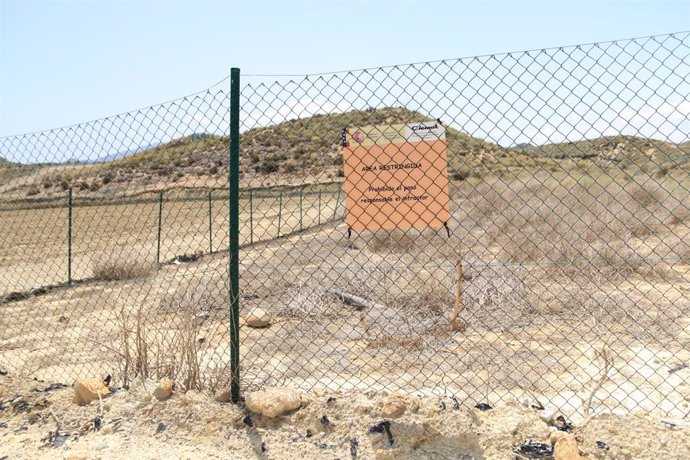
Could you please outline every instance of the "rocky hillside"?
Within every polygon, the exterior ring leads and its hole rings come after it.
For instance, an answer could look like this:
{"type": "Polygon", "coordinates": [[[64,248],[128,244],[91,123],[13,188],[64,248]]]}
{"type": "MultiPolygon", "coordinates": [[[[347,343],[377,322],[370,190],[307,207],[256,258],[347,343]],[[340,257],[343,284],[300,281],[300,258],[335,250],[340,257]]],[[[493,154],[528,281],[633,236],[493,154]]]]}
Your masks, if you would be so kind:
{"type": "MultiPolygon", "coordinates": [[[[0,158],[0,196],[13,197],[61,195],[72,186],[82,193],[94,194],[164,189],[174,187],[227,186],[227,151],[229,138],[202,133],[180,138],[111,162],[85,165],[8,166],[7,161],[0,158]]],[[[402,108],[385,108],[315,116],[249,130],[241,135],[241,165],[243,186],[269,185],[313,181],[337,180],[342,174],[341,131],[343,127],[417,122],[431,120],[422,114],[402,108]]],[[[690,163],[690,143],[675,145],[659,141],[627,136],[606,137],[578,142],[532,146],[527,144],[506,148],[449,128],[447,134],[451,177],[458,180],[474,175],[513,173],[528,168],[557,170],[589,165],[627,167],[634,166],[667,170],[690,163]]]]}

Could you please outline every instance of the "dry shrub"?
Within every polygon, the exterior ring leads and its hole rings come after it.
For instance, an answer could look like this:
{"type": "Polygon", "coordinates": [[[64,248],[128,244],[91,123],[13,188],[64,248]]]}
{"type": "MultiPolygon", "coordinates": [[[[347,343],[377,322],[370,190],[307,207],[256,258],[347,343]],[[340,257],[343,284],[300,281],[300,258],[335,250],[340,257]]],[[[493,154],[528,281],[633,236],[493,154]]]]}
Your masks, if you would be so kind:
{"type": "Polygon", "coordinates": [[[119,358],[117,362],[119,373],[123,386],[128,386],[136,378],[145,378],[159,379],[167,376],[187,390],[203,388],[200,370],[200,360],[197,339],[199,335],[200,322],[193,317],[183,314],[178,322],[164,326],[152,318],[140,307],[134,311],[123,308],[118,311],[117,318],[120,334],[120,342],[116,353],[119,358]]]}
{"type": "Polygon", "coordinates": [[[382,230],[375,233],[367,243],[369,249],[375,252],[407,252],[414,248],[418,243],[413,235],[411,235],[404,231],[398,230],[388,231],[382,230]]]}
{"type": "Polygon", "coordinates": [[[152,273],[155,269],[154,265],[150,263],[145,263],[136,261],[120,260],[111,260],[98,263],[93,269],[92,279],[99,281],[117,281],[128,280],[146,277],[152,273]]]}
{"type": "Polygon", "coordinates": [[[377,349],[386,348],[396,348],[400,347],[412,350],[420,350],[423,348],[424,342],[420,336],[407,336],[384,335],[371,340],[368,343],[369,348],[377,349]]]}

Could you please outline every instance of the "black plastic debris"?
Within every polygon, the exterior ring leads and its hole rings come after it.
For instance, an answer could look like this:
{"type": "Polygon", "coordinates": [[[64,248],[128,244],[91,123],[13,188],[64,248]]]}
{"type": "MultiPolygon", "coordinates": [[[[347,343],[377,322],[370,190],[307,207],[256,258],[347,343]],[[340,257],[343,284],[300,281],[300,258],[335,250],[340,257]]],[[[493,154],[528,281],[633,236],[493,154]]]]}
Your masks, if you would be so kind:
{"type": "Polygon", "coordinates": [[[309,429],[306,430],[306,435],[304,435],[308,438],[312,437],[313,436],[313,432],[309,429]]]}
{"type": "Polygon", "coordinates": [[[332,423],[326,415],[323,415],[321,419],[320,418],[320,423],[324,426],[328,427],[332,426],[332,423]]]}
{"type": "Polygon", "coordinates": [[[166,426],[163,422],[159,422],[157,425],[155,432],[157,434],[158,434],[166,430],[166,426]]]}
{"type": "Polygon", "coordinates": [[[53,448],[59,448],[63,446],[70,436],[66,433],[57,430],[55,431],[50,431],[46,437],[41,440],[43,442],[53,448]]]}
{"type": "Polygon", "coordinates": [[[455,410],[459,410],[461,406],[460,407],[460,403],[458,400],[454,395],[451,399],[452,399],[454,403],[453,405],[453,409],[455,410]]]}
{"type": "Polygon", "coordinates": [[[262,442],[261,445],[261,452],[263,453],[267,451],[267,447],[265,442],[262,442]]]}
{"type": "Polygon", "coordinates": [[[95,430],[98,431],[100,430],[103,424],[103,421],[101,417],[100,416],[96,416],[93,420],[93,425],[95,430]]]}
{"type": "Polygon", "coordinates": [[[334,404],[336,401],[337,400],[336,397],[332,396],[331,396],[327,399],[326,403],[329,404],[334,404]]]}
{"type": "Polygon", "coordinates": [[[8,372],[5,370],[4,369],[0,369],[0,376],[4,376],[8,375],[8,372]]]}
{"type": "Polygon", "coordinates": [[[391,446],[395,443],[390,429],[391,423],[390,421],[383,421],[371,426],[368,431],[370,434],[379,433],[385,433],[388,439],[389,445],[391,446]]]}
{"type": "Polygon", "coordinates": [[[61,389],[66,387],[66,385],[61,383],[54,383],[41,390],[37,389],[33,390],[36,392],[51,392],[56,390],[61,389]]]}
{"type": "Polygon", "coordinates": [[[106,387],[110,386],[110,384],[112,380],[112,378],[110,374],[108,374],[103,380],[104,383],[106,387]]]}
{"type": "Polygon", "coordinates": [[[243,419],[243,423],[249,427],[253,427],[254,425],[250,414],[247,414],[243,419]]]}
{"type": "Polygon", "coordinates": [[[193,262],[201,258],[201,254],[195,253],[191,254],[185,254],[176,256],[172,261],[174,263],[186,263],[193,262]]]}
{"type": "Polygon", "coordinates": [[[687,363],[682,363],[668,370],[669,375],[670,374],[672,374],[681,370],[685,369],[689,367],[687,363]]]}
{"type": "Polygon", "coordinates": [[[555,420],[555,426],[558,430],[570,433],[574,430],[574,428],[573,424],[567,421],[566,420],[562,415],[559,415],[555,420]]]}
{"type": "Polygon", "coordinates": [[[15,412],[22,412],[27,411],[30,409],[30,405],[24,400],[21,398],[19,398],[12,402],[12,407],[15,412]]]}
{"type": "Polygon", "coordinates": [[[446,409],[446,405],[444,401],[441,401],[439,405],[439,409],[442,411],[445,411],[446,409]]]}
{"type": "Polygon", "coordinates": [[[541,443],[531,440],[513,449],[513,452],[525,458],[532,459],[549,459],[553,457],[554,453],[552,445],[541,443]]]}
{"type": "Polygon", "coordinates": [[[352,460],[357,460],[358,456],[358,440],[355,438],[351,438],[350,441],[350,451],[352,460]]]}
{"type": "Polygon", "coordinates": [[[596,445],[598,449],[607,450],[608,452],[609,448],[609,447],[605,442],[601,441],[596,441],[596,445]]]}
{"type": "Polygon", "coordinates": [[[481,402],[477,404],[476,403],[475,408],[481,411],[487,411],[492,409],[492,405],[491,407],[489,404],[482,402],[481,402]]]}

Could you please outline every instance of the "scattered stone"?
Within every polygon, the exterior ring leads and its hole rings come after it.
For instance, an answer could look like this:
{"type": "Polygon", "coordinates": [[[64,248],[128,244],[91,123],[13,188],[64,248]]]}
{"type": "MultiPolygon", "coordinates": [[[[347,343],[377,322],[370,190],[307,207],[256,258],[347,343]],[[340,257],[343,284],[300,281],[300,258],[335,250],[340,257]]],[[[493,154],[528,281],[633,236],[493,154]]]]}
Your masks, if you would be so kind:
{"type": "Polygon", "coordinates": [[[100,431],[101,427],[102,429],[103,421],[101,417],[102,416],[96,416],[93,420],[93,424],[95,431],[100,431]]]}
{"type": "Polygon", "coordinates": [[[441,401],[439,404],[439,410],[444,411],[446,410],[446,405],[444,401],[441,401]]]}
{"type": "Polygon", "coordinates": [[[272,418],[278,417],[301,407],[301,400],[300,393],[296,390],[288,388],[266,388],[266,389],[249,393],[246,397],[245,402],[246,406],[251,412],[272,418]]]}
{"type": "Polygon", "coordinates": [[[174,385],[172,380],[166,377],[165,377],[160,380],[158,387],[154,391],[153,395],[160,401],[164,401],[168,399],[172,396],[173,390],[174,385]]]}
{"type": "Polygon", "coordinates": [[[231,390],[226,388],[227,389],[221,389],[217,391],[214,398],[216,402],[223,403],[227,403],[231,401],[232,397],[231,390]]]}
{"type": "Polygon", "coordinates": [[[326,427],[331,427],[332,425],[332,424],[329,419],[326,415],[323,415],[320,421],[321,424],[326,427]]]}
{"type": "Polygon", "coordinates": [[[554,446],[554,460],[581,460],[581,456],[579,455],[579,451],[577,445],[577,441],[573,435],[568,434],[556,442],[554,446]]]}
{"type": "Polygon", "coordinates": [[[8,428],[8,424],[5,422],[0,422],[0,428],[8,428]]]}
{"type": "Polygon", "coordinates": [[[557,410],[556,408],[552,407],[548,407],[539,412],[539,416],[541,420],[548,424],[554,424],[554,417],[556,416],[557,410]]]}
{"type": "Polygon", "coordinates": [[[4,376],[8,375],[8,372],[5,370],[4,369],[0,369],[0,376],[4,376]]]}
{"type": "Polygon", "coordinates": [[[157,434],[158,434],[166,430],[166,426],[163,422],[159,422],[157,425],[155,432],[157,434]]]}
{"type": "Polygon", "coordinates": [[[271,321],[271,318],[267,312],[261,308],[257,307],[251,310],[246,318],[246,324],[253,328],[264,328],[270,325],[271,321]]]}
{"type": "Polygon", "coordinates": [[[254,425],[250,414],[247,414],[243,419],[243,423],[249,427],[253,427],[254,425]]]}
{"type": "Polygon", "coordinates": [[[327,399],[326,403],[327,405],[331,405],[336,403],[337,399],[335,398],[337,397],[331,396],[327,399]]]}
{"type": "Polygon", "coordinates": [[[385,401],[381,412],[383,417],[388,418],[396,418],[401,416],[405,413],[407,406],[405,398],[399,395],[392,395],[385,401]]]}
{"type": "Polygon", "coordinates": [[[35,424],[36,423],[42,419],[42,417],[40,413],[34,413],[30,415],[28,419],[28,424],[31,425],[35,424]]]}
{"type": "Polygon", "coordinates": [[[561,431],[557,430],[550,433],[549,438],[550,442],[552,446],[554,445],[561,439],[568,436],[572,436],[572,435],[563,431],[561,431]]]}
{"type": "Polygon", "coordinates": [[[99,394],[101,399],[111,392],[101,379],[97,378],[83,378],[77,380],[74,385],[74,390],[73,403],[74,403],[80,406],[86,405],[95,400],[99,400],[99,394]]]}

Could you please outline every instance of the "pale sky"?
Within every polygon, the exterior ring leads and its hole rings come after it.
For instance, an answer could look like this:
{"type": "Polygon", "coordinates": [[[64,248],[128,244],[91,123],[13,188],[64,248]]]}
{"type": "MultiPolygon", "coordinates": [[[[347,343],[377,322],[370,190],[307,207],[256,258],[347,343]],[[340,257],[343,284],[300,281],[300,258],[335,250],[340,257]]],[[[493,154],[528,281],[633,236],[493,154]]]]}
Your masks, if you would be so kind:
{"type": "Polygon", "coordinates": [[[369,1],[365,2],[289,1],[29,1],[0,0],[0,136],[54,128],[115,114],[173,99],[205,88],[228,75],[230,66],[241,67],[243,74],[301,74],[461,57],[651,35],[690,29],[690,2],[686,1],[475,1],[369,1]]]}

